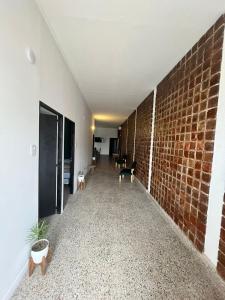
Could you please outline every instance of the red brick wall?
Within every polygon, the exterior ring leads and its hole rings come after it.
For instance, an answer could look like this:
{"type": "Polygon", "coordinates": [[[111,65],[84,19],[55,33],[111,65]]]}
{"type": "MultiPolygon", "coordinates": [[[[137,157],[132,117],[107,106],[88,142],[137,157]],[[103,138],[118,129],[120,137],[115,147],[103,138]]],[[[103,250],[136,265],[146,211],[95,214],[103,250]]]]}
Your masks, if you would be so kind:
{"type": "Polygon", "coordinates": [[[218,255],[218,260],[217,269],[220,275],[225,279],[225,193],[224,195],[224,201],[222,213],[221,229],[220,236],[219,248],[218,255]]]}
{"type": "Polygon", "coordinates": [[[127,120],[120,126],[122,127],[121,132],[121,155],[123,155],[127,153],[127,127],[128,129],[127,124],[127,120]]]}
{"type": "Polygon", "coordinates": [[[180,227],[199,250],[203,251],[204,247],[207,215],[209,187],[211,176],[211,168],[213,153],[219,85],[224,25],[224,17],[222,17],[200,40],[185,56],[158,86],[156,103],[155,126],[153,149],[153,159],[151,183],[151,193],[162,207],[180,227]]]}
{"type": "Polygon", "coordinates": [[[154,93],[152,92],[137,108],[136,130],[135,151],[135,161],[137,162],[136,173],[137,177],[146,188],[148,188],[149,168],[149,160],[151,141],[152,122],[153,102],[154,93]]]}
{"type": "Polygon", "coordinates": [[[136,112],[135,110],[129,117],[128,120],[128,131],[127,146],[128,164],[132,163],[133,159],[134,150],[134,146],[135,130],[136,112]]]}

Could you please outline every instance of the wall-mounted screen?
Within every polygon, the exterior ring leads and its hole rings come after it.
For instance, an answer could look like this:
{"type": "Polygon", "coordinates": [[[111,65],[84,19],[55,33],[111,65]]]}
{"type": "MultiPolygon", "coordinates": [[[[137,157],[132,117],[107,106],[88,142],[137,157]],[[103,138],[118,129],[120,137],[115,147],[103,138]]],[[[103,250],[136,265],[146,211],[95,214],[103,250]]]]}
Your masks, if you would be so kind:
{"type": "Polygon", "coordinates": [[[100,137],[95,137],[95,142],[98,143],[103,143],[104,141],[104,139],[100,137]]]}

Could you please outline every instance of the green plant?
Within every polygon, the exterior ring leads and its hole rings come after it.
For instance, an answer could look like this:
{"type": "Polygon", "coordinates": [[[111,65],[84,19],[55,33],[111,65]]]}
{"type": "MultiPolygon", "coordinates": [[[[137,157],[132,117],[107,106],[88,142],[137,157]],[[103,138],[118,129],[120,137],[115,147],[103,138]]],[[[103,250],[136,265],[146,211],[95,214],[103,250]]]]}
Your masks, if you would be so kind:
{"type": "Polygon", "coordinates": [[[42,239],[46,238],[48,230],[48,223],[44,220],[40,220],[38,223],[33,226],[30,230],[30,234],[28,236],[28,241],[30,242],[34,242],[39,240],[42,239]]]}

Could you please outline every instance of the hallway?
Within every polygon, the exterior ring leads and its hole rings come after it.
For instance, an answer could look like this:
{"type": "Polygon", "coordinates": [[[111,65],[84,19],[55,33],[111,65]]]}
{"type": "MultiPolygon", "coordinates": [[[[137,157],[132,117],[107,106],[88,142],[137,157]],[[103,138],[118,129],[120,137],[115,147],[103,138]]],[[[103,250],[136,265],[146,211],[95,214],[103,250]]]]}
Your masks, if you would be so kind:
{"type": "Polygon", "coordinates": [[[203,263],[198,254],[179,238],[171,225],[159,212],[155,205],[137,183],[132,184],[126,179],[119,185],[117,171],[104,159],[98,166],[94,174],[89,177],[85,191],[70,198],[62,216],[56,215],[52,217],[49,238],[54,248],[53,259],[47,271],[46,277],[42,277],[38,268],[31,278],[25,277],[21,285],[14,295],[13,299],[147,299],[225,299],[224,286],[218,276],[203,263]]]}

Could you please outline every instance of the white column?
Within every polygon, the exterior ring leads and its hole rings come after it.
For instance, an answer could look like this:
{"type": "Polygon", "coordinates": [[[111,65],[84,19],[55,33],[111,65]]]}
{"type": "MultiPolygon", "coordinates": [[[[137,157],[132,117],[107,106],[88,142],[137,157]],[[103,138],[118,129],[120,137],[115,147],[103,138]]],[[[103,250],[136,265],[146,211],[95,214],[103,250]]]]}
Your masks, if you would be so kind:
{"type": "Polygon", "coordinates": [[[151,178],[152,172],[152,161],[153,145],[154,133],[155,117],[155,110],[156,100],[157,92],[157,88],[154,89],[153,104],[152,121],[151,127],[152,125],[151,138],[150,152],[149,163],[149,173],[148,180],[149,178],[148,183],[148,192],[150,193],[151,178]]]}
{"type": "Polygon", "coordinates": [[[211,181],[209,194],[209,198],[207,218],[206,236],[205,243],[205,254],[212,262],[215,266],[217,263],[217,259],[221,225],[221,221],[223,201],[223,197],[225,189],[225,40],[224,38],[221,72],[220,84],[217,113],[216,131],[215,134],[214,151],[212,167],[211,181]]]}

